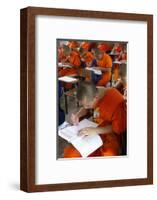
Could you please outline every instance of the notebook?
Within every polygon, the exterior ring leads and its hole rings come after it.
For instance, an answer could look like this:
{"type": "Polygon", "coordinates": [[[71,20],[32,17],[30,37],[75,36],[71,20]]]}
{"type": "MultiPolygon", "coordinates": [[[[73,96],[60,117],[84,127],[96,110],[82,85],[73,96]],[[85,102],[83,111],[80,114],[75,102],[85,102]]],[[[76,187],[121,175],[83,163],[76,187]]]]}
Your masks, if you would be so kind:
{"type": "Polygon", "coordinates": [[[93,122],[88,120],[89,119],[85,119],[81,121],[80,121],[78,125],[74,126],[75,125],[71,126],[69,123],[65,122],[59,127],[58,132],[59,136],[66,140],[70,143],[80,152],[81,156],[85,158],[88,156],[100,147],[103,143],[101,137],[98,135],[82,136],[78,136],[79,131],[83,128],[90,127],[96,127],[99,125],[93,122]]]}

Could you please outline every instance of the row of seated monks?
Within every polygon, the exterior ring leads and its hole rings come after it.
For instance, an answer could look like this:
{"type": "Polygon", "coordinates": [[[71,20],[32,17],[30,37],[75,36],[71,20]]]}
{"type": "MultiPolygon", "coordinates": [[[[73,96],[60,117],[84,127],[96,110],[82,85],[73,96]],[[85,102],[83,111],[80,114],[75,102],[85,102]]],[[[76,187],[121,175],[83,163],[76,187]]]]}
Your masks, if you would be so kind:
{"type": "MultiPolygon", "coordinates": [[[[126,65],[118,66],[120,65],[116,63],[113,70],[113,60],[121,60],[126,61],[126,44],[115,43],[99,43],[70,41],[65,45],[61,45],[58,49],[58,62],[71,64],[72,68],[59,68],[58,76],[73,76],[77,75],[79,70],[86,67],[92,67],[101,70],[102,74],[97,76],[95,75],[94,79],[87,76],[84,81],[80,82],[77,89],[77,99],[81,106],[80,110],[76,113],[72,114],[70,119],[72,124],[76,125],[82,117],[86,116],[91,110],[93,114],[92,120],[97,123],[100,125],[96,128],[89,127],[81,130],[79,134],[82,135],[88,135],[99,134],[103,141],[103,145],[88,157],[105,156],[118,156],[123,154],[123,147],[126,146],[126,139],[123,142],[123,138],[126,138],[126,123],[127,119],[126,96],[126,65]],[[114,87],[106,87],[111,78],[112,73],[115,81],[117,81],[114,87]]],[[[80,153],[71,145],[69,145],[64,148],[63,155],[64,158],[76,158],[81,157],[80,153]]]]}
{"type": "MultiPolygon", "coordinates": [[[[92,67],[96,69],[101,70],[102,74],[100,75],[94,75],[93,73],[92,80],[98,86],[106,86],[111,79],[112,74],[113,76],[113,80],[116,81],[120,78],[119,72],[120,68],[120,64],[114,64],[113,66],[113,61],[117,60],[118,61],[122,61],[120,60],[126,61],[127,57],[126,48],[126,43],[113,43],[93,42],[84,42],[70,41],[66,43],[68,44],[63,44],[59,46],[58,51],[58,62],[71,65],[71,68],[59,68],[59,73],[58,71],[59,76],[74,76],[80,74],[80,72],[83,68],[88,67],[92,67]]],[[[85,80],[89,80],[91,77],[87,76],[85,80]]]]}

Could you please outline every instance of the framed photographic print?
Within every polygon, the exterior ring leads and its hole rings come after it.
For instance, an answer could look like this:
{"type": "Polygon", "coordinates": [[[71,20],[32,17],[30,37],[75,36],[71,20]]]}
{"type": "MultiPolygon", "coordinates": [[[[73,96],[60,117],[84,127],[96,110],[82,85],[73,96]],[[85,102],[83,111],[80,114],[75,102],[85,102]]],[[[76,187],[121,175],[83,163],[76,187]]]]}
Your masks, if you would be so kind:
{"type": "Polygon", "coordinates": [[[153,184],[153,16],[146,14],[121,13],[79,10],[51,8],[28,7],[21,10],[20,15],[20,61],[21,70],[20,75],[20,88],[21,98],[20,103],[21,123],[20,172],[20,189],[28,192],[34,192],[92,188],[139,185],[153,184]]]}

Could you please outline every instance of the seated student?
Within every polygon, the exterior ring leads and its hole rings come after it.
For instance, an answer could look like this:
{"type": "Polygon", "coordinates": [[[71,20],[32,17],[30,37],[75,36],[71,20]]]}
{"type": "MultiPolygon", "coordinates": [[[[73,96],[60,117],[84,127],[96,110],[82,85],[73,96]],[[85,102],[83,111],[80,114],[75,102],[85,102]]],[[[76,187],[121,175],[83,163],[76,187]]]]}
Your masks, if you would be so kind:
{"type": "Polygon", "coordinates": [[[82,62],[85,63],[85,66],[89,61],[90,63],[93,58],[93,53],[91,51],[91,43],[89,42],[81,42],[79,50],[80,55],[81,59],[82,62]]]}
{"type": "Polygon", "coordinates": [[[96,68],[102,71],[101,79],[97,82],[97,86],[106,86],[109,81],[110,81],[111,77],[112,64],[112,60],[110,56],[103,51],[105,50],[100,49],[96,49],[95,51],[95,55],[97,66],[96,68]]]}
{"type": "Polygon", "coordinates": [[[64,45],[63,47],[65,56],[66,56],[66,60],[65,58],[64,63],[68,64],[72,67],[70,68],[63,68],[63,69],[59,71],[59,76],[60,76],[76,75],[77,74],[77,70],[80,65],[81,65],[81,61],[79,53],[75,50],[70,49],[68,46],[64,45]]]}
{"type": "Polygon", "coordinates": [[[91,43],[89,42],[82,42],[80,46],[79,53],[80,53],[81,61],[82,72],[81,75],[84,76],[85,80],[90,80],[90,75],[85,72],[83,68],[90,67],[91,67],[93,63],[94,57],[93,53],[91,51],[90,46],[91,48],[91,43]]]}
{"type": "Polygon", "coordinates": [[[67,58],[66,57],[64,53],[64,50],[62,46],[61,45],[58,49],[58,62],[65,62],[63,61],[67,58]]]}
{"type": "MultiPolygon", "coordinates": [[[[97,49],[98,44],[96,42],[92,42],[91,44],[91,48],[90,51],[93,56],[93,58],[92,62],[88,63],[88,66],[86,67],[92,67],[90,68],[94,67],[93,68],[97,66],[97,62],[95,56],[95,52],[97,49]]],[[[92,71],[91,72],[91,81],[95,84],[101,79],[101,75],[99,75],[95,73],[92,71]]]]}
{"type": "MultiPolygon", "coordinates": [[[[94,55],[93,56],[92,52],[86,52],[88,53],[84,54],[83,58],[85,63],[85,66],[89,68],[93,67],[93,66],[95,62],[94,55]]],[[[92,80],[92,78],[93,72],[91,71],[87,71],[89,72],[86,76],[85,80],[92,80]]]]}
{"type": "Polygon", "coordinates": [[[113,47],[111,52],[115,54],[120,54],[120,53],[122,50],[122,45],[119,43],[115,43],[113,47]]]}
{"type": "MultiPolygon", "coordinates": [[[[80,52],[82,64],[80,65],[84,68],[88,67],[89,68],[96,67],[96,60],[94,56],[94,49],[90,49],[90,51],[86,51],[86,48],[85,50],[82,48],[80,48],[80,52]]],[[[90,80],[95,83],[99,80],[100,80],[101,75],[100,77],[100,75],[96,75],[93,71],[90,71],[86,70],[85,73],[86,73],[85,76],[85,80],[90,80]]]]}
{"type": "Polygon", "coordinates": [[[80,48],[85,49],[83,50],[89,51],[91,47],[91,43],[86,41],[87,42],[83,42],[80,44],[80,48]]]}
{"type": "Polygon", "coordinates": [[[118,57],[118,60],[121,61],[127,61],[127,48],[126,44],[123,44],[122,47],[121,51],[118,57]]]}
{"type": "Polygon", "coordinates": [[[94,58],[94,55],[90,52],[88,52],[84,54],[82,58],[86,64],[86,67],[92,67],[92,63],[94,58]]]}
{"type": "Polygon", "coordinates": [[[123,96],[126,101],[127,101],[127,85],[126,76],[127,72],[126,74],[127,69],[126,68],[126,64],[121,64],[120,68],[119,73],[120,78],[118,80],[115,86],[114,86],[118,91],[119,89],[119,91],[123,96]]]}
{"type": "MultiPolygon", "coordinates": [[[[91,127],[80,130],[79,135],[88,135],[99,134],[103,141],[103,145],[88,157],[95,156],[116,156],[121,155],[121,135],[125,132],[126,128],[126,104],[124,99],[117,89],[113,88],[108,88],[100,87],[96,88],[96,86],[90,82],[83,82],[79,87],[77,93],[77,97],[79,101],[83,106],[76,114],[72,114],[71,119],[73,124],[77,124],[80,118],[86,114],[88,110],[93,109],[94,111],[93,117],[93,121],[99,124],[99,126],[95,128],[91,127]]],[[[71,145],[68,145],[64,150],[64,158],[70,158],[81,157],[80,153],[71,145]]]]}
{"type": "Polygon", "coordinates": [[[112,50],[112,45],[106,42],[103,42],[99,44],[97,48],[107,53],[110,53],[112,50]]]}
{"type": "MultiPolygon", "coordinates": [[[[117,61],[126,62],[127,60],[127,59],[126,44],[121,44],[121,50],[116,58],[117,61]]],[[[113,73],[114,74],[113,79],[115,82],[119,80],[120,78],[120,71],[121,65],[119,64],[114,64],[114,68],[113,73]]]]}
{"type": "MultiPolygon", "coordinates": [[[[114,61],[120,61],[121,59],[122,52],[123,48],[123,45],[119,43],[115,43],[111,52],[115,54],[116,54],[114,61]]],[[[113,80],[116,81],[118,80],[119,76],[119,64],[114,64],[113,73],[114,77],[113,75],[113,80]]]]}
{"type": "MultiPolygon", "coordinates": [[[[64,52],[63,45],[60,45],[58,48],[58,63],[64,63],[66,59],[66,56],[64,52]]],[[[60,72],[62,69],[63,68],[58,68],[58,72],[60,72]]]]}
{"type": "Polygon", "coordinates": [[[67,45],[70,49],[75,50],[79,47],[79,45],[77,41],[69,41],[67,44],[67,45]]]}

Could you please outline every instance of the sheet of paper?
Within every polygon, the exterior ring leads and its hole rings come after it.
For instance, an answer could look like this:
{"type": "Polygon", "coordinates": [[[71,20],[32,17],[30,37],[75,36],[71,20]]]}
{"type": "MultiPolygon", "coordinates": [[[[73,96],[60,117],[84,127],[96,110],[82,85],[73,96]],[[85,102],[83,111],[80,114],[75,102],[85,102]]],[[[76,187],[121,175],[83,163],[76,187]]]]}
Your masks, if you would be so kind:
{"type": "Polygon", "coordinates": [[[121,64],[121,61],[113,61],[113,64],[121,64]]]}
{"type": "Polygon", "coordinates": [[[73,67],[67,64],[59,63],[58,62],[58,67],[67,68],[71,68],[73,67]]]}
{"type": "Polygon", "coordinates": [[[86,67],[87,70],[92,71],[96,74],[98,75],[102,75],[102,71],[97,69],[93,69],[92,67],[86,67]]]}
{"type": "Polygon", "coordinates": [[[78,139],[77,138],[71,142],[75,148],[79,151],[82,156],[83,157],[85,158],[96,150],[103,145],[103,143],[101,137],[98,135],[93,135],[89,136],[83,136],[82,138],[78,139]]]}
{"type": "Polygon", "coordinates": [[[67,121],[63,121],[65,122],[61,124],[58,128],[58,130],[60,130],[66,128],[67,126],[71,126],[70,125],[67,121]]]}
{"type": "Polygon", "coordinates": [[[93,71],[92,67],[87,67],[84,69],[91,71],[93,71]]]}
{"type": "Polygon", "coordinates": [[[77,133],[78,135],[78,130],[77,126],[72,126],[68,127],[64,128],[66,129],[62,129],[58,131],[59,136],[68,141],[69,142],[70,142],[76,138],[77,136],[78,138],[77,133]]]}
{"type": "Polygon", "coordinates": [[[58,80],[61,81],[69,83],[73,82],[77,82],[78,80],[75,78],[68,76],[62,76],[64,77],[59,77],[58,80]]]}
{"type": "Polygon", "coordinates": [[[98,75],[102,75],[102,71],[101,70],[93,69],[93,72],[98,75]]]}

